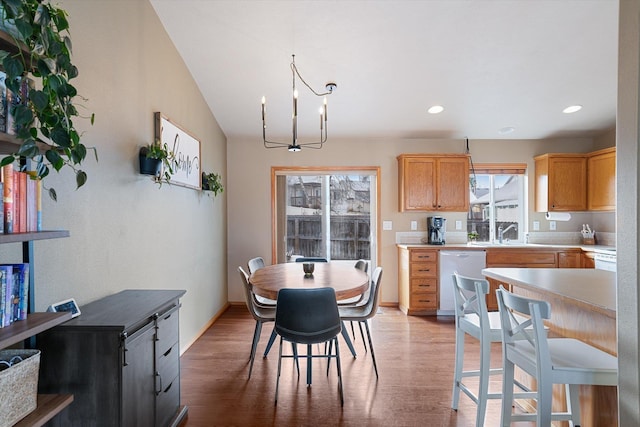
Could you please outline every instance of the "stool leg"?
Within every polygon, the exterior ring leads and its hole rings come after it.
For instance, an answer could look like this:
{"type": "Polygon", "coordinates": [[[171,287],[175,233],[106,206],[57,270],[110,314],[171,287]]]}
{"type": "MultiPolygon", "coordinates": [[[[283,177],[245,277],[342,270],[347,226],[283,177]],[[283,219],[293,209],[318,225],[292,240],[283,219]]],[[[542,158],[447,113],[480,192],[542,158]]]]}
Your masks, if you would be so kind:
{"type": "Polygon", "coordinates": [[[282,337],[281,337],[279,345],[278,370],[277,368],[277,382],[276,386],[275,399],[274,406],[278,405],[277,404],[279,386],[279,382],[281,370],[282,352],[282,337]]]}
{"type": "Polygon", "coordinates": [[[491,351],[490,343],[481,336],[480,341],[481,348],[480,369],[478,399],[476,422],[476,427],[483,427],[486,411],[490,372],[490,349],[491,351]]]}
{"type": "Polygon", "coordinates": [[[570,427],[580,426],[581,424],[580,404],[579,399],[579,386],[575,384],[569,385],[565,385],[565,390],[567,398],[567,412],[571,413],[570,427]]]}
{"type": "MultiPolygon", "coordinates": [[[[514,364],[505,358],[503,353],[503,377],[502,393],[501,416],[501,420],[500,425],[503,427],[511,427],[511,417],[513,401],[514,375],[514,364]]],[[[504,353],[504,345],[503,347],[503,351],[504,353]]]]}
{"type": "Polygon", "coordinates": [[[307,384],[309,387],[312,383],[312,347],[309,343],[307,346],[307,384]]]}
{"type": "Polygon", "coordinates": [[[460,392],[460,383],[462,380],[462,376],[464,356],[464,343],[465,333],[461,330],[456,327],[455,356],[453,387],[451,408],[457,411],[460,392]]]}

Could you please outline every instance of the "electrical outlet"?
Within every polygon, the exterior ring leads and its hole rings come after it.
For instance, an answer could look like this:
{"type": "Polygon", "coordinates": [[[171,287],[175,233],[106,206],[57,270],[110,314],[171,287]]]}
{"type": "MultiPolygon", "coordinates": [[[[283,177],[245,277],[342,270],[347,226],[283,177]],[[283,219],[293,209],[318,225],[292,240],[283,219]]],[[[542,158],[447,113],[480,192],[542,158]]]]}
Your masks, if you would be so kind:
{"type": "Polygon", "coordinates": [[[539,231],[540,229],[540,221],[533,221],[533,231],[539,231]]]}
{"type": "Polygon", "coordinates": [[[462,221],[460,220],[456,220],[455,225],[455,229],[458,230],[462,230],[462,221]]]}
{"type": "Polygon", "coordinates": [[[411,221],[410,226],[411,230],[417,230],[418,226],[417,228],[417,221],[411,221]]]}
{"type": "Polygon", "coordinates": [[[383,221],[383,230],[393,230],[392,221],[383,221]]]}
{"type": "Polygon", "coordinates": [[[556,230],[556,221],[549,221],[549,230],[554,231],[556,230]]]}

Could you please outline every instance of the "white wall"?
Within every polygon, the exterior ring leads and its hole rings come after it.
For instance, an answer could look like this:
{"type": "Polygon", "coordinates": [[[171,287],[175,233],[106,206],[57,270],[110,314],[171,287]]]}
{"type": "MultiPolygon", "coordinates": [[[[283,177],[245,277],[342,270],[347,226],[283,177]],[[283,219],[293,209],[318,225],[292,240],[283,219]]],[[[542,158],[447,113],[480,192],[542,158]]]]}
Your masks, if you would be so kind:
{"type": "MultiPolygon", "coordinates": [[[[226,193],[214,199],[194,189],[164,185],[160,189],[146,176],[138,175],[138,148],[154,139],[153,112],[160,111],[202,140],[202,163],[205,170],[221,173],[226,184],[226,140],[189,73],[147,0],[64,0],[59,4],[68,11],[74,50],[74,62],[81,74],[73,82],[81,95],[87,98],[82,114],[96,113],[95,126],[90,126],[88,120],[76,120],[76,124],[84,133],[82,140],[86,145],[97,149],[100,160],[96,162],[91,152],[82,168],[88,173],[88,184],[76,191],[72,174],[67,172],[47,178],[45,185],[55,187],[59,196],[56,204],[44,196],[44,229],[68,229],[71,238],[35,242],[36,308],[43,311],[51,302],[73,297],[82,304],[127,288],[160,289],[186,289],[181,316],[181,344],[183,348],[227,302],[226,265],[226,193]]],[[[18,244],[16,248],[2,248],[3,253],[20,250],[18,244]]],[[[3,262],[9,262],[10,253],[2,256],[3,262]]]]}
{"type": "MultiPolygon", "coordinates": [[[[256,129],[256,138],[251,140],[229,139],[227,153],[229,190],[228,195],[228,232],[230,237],[228,247],[229,301],[243,301],[241,283],[235,271],[239,265],[245,266],[248,259],[260,255],[271,263],[271,191],[270,172],[272,166],[381,166],[381,220],[392,220],[394,231],[383,231],[380,249],[381,263],[385,270],[382,286],[382,300],[385,304],[398,302],[397,285],[397,258],[395,240],[395,233],[399,231],[410,231],[410,221],[417,220],[420,230],[426,230],[426,218],[430,213],[398,213],[398,174],[396,157],[403,153],[464,153],[465,142],[460,140],[342,140],[330,137],[322,150],[304,150],[293,154],[284,149],[265,149],[260,139],[259,129],[256,129]]],[[[593,140],[588,139],[548,140],[471,140],[469,144],[473,160],[477,163],[500,162],[527,162],[529,174],[533,176],[533,157],[548,152],[588,152],[594,150],[593,140]]],[[[570,223],[558,223],[558,231],[579,231],[585,219],[591,220],[593,214],[584,213],[576,215],[570,223]]],[[[533,220],[540,220],[543,231],[548,231],[548,224],[543,213],[530,212],[533,207],[533,179],[529,179],[530,224],[533,220]]],[[[444,213],[452,227],[456,220],[462,220],[466,225],[466,213],[444,213]]],[[[608,231],[613,232],[613,221],[601,220],[599,230],[610,227],[608,231]]]]}

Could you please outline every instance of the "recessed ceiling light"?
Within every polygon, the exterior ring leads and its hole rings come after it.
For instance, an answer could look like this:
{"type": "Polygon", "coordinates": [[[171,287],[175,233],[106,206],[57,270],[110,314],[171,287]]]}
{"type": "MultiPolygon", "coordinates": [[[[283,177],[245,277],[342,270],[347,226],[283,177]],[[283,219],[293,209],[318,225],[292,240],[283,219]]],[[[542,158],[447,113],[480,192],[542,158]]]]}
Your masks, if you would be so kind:
{"type": "Polygon", "coordinates": [[[563,111],[563,113],[570,114],[570,113],[574,113],[582,109],[582,106],[580,105],[573,105],[566,107],[563,111]]]}
{"type": "Polygon", "coordinates": [[[434,105],[428,109],[428,113],[433,114],[438,114],[444,111],[444,107],[440,105],[434,105]]]}
{"type": "Polygon", "coordinates": [[[516,128],[508,126],[510,127],[504,127],[498,130],[498,133],[502,135],[508,134],[514,132],[516,128]]]}

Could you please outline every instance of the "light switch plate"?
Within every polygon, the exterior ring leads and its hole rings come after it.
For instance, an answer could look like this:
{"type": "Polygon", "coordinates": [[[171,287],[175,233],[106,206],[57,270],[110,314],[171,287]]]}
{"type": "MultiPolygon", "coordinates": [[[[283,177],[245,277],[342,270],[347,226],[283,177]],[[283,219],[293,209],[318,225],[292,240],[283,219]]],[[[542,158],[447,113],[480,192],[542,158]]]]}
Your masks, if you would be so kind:
{"type": "Polygon", "coordinates": [[[462,230],[462,221],[460,220],[456,220],[455,225],[455,229],[458,230],[462,230]]]}
{"type": "Polygon", "coordinates": [[[556,221],[549,221],[549,228],[551,231],[555,231],[556,229],[556,221]]]}
{"type": "Polygon", "coordinates": [[[539,231],[540,229],[540,221],[533,221],[533,231],[539,231]]]}
{"type": "Polygon", "coordinates": [[[411,221],[410,226],[411,230],[417,230],[417,221],[411,221]]]}
{"type": "Polygon", "coordinates": [[[392,221],[383,221],[383,230],[392,230],[392,221]]]}

